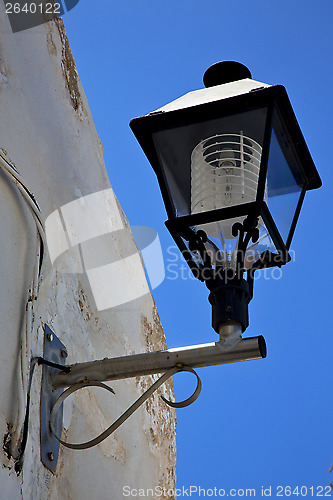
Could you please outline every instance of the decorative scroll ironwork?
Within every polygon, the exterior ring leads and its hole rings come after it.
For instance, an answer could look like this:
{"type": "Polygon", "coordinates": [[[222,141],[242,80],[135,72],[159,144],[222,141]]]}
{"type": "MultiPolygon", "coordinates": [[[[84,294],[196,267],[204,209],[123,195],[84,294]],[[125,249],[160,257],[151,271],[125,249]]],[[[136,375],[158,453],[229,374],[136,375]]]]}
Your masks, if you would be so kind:
{"type": "MultiPolygon", "coordinates": [[[[246,255],[246,250],[251,239],[254,244],[259,240],[259,230],[258,226],[259,218],[256,216],[247,216],[243,222],[236,222],[232,227],[232,235],[236,238],[238,235],[237,252],[235,275],[241,280],[244,270],[244,263],[246,255]]],[[[200,274],[199,278],[203,281],[207,281],[207,272],[205,277],[203,273],[204,269],[212,271],[210,278],[217,274],[227,272],[228,270],[224,270],[222,266],[218,264],[214,272],[211,258],[205,244],[208,242],[216,251],[218,253],[220,252],[219,248],[209,239],[205,231],[201,229],[197,231],[189,228],[185,236],[189,243],[189,250],[193,253],[198,252],[202,261],[202,264],[198,266],[200,274]]]]}
{"type": "Polygon", "coordinates": [[[247,216],[243,223],[237,222],[233,225],[232,229],[232,233],[235,238],[239,235],[238,243],[237,256],[237,260],[236,269],[240,276],[243,271],[246,250],[251,239],[253,243],[257,242],[259,238],[259,231],[258,227],[259,218],[252,216],[247,216]]]}
{"type": "Polygon", "coordinates": [[[162,399],[165,403],[174,408],[183,408],[193,403],[200,395],[202,384],[200,379],[196,372],[192,368],[184,366],[178,366],[167,371],[146,391],[114,422],[103,432],[95,438],[89,441],[79,444],[69,443],[61,439],[57,434],[55,424],[57,413],[66,399],[75,392],[86,387],[100,387],[105,389],[115,395],[114,389],[101,382],[91,382],[75,384],[64,391],[59,397],[54,405],[50,414],[50,429],[57,440],[64,446],[71,449],[78,450],[87,449],[95,446],[99,444],[103,441],[119,428],[119,426],[127,420],[153,393],[171,377],[177,373],[183,371],[193,373],[197,379],[197,386],[193,394],[188,398],[181,402],[172,402],[161,396],[162,399]]]}

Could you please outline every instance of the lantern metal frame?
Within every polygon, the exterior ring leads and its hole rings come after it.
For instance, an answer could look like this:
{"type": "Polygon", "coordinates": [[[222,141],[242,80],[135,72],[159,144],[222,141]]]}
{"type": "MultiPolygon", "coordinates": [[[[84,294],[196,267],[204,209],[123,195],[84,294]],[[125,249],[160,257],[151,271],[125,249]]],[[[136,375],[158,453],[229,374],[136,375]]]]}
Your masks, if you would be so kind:
{"type": "Polygon", "coordinates": [[[278,254],[266,253],[260,261],[255,263],[255,268],[282,265],[290,261],[289,249],[301,209],[306,190],[320,188],[321,180],[312,159],[294,113],[285,88],[279,84],[274,86],[257,88],[243,94],[169,111],[160,110],[132,120],[130,126],[154,170],[157,176],[168,217],[166,225],[192,271],[200,280],[200,272],[182,238],[188,232],[188,228],[201,224],[225,220],[230,218],[244,216],[261,216],[272,239],[278,254]],[[266,119],[256,201],[239,205],[178,217],[164,172],[154,143],[153,134],[178,127],[197,124],[247,111],[254,111],[260,108],[267,108],[266,119]],[[284,241],[264,199],[274,112],[278,115],[285,132],[289,139],[289,145],[293,148],[293,152],[298,161],[299,172],[302,177],[303,185],[286,241],[284,241]]]}

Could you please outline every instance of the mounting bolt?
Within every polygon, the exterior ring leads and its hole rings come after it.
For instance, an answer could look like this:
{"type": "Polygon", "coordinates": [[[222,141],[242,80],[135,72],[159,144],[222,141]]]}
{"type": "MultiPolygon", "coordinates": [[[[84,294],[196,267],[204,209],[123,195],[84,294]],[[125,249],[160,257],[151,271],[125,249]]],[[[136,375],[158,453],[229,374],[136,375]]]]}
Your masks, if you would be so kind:
{"type": "Polygon", "coordinates": [[[52,342],[53,340],[53,334],[52,333],[48,333],[46,337],[49,342],[52,342]]]}
{"type": "Polygon", "coordinates": [[[61,352],[61,357],[64,359],[68,357],[68,351],[66,349],[62,349],[61,352]]]}
{"type": "Polygon", "coordinates": [[[47,456],[49,460],[50,461],[54,461],[54,454],[53,452],[49,452],[47,456]]]}

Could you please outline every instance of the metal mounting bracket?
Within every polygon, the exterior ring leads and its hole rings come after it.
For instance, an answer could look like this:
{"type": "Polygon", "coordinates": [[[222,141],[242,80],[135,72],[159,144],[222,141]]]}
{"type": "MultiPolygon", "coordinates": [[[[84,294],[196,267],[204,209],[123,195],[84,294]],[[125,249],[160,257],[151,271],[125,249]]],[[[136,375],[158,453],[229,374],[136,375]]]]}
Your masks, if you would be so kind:
{"type": "MultiPolygon", "coordinates": [[[[56,470],[60,444],[51,431],[50,424],[50,419],[51,411],[55,403],[64,390],[62,389],[55,389],[51,381],[57,371],[55,368],[43,365],[42,374],[41,405],[41,461],[51,472],[55,474],[56,470]]],[[[44,359],[58,364],[65,365],[65,361],[67,356],[67,351],[65,347],[49,327],[45,324],[44,351],[44,359]]],[[[56,416],[56,420],[53,427],[56,429],[57,435],[61,436],[62,431],[63,413],[62,405],[56,416]]]]}
{"type": "Polygon", "coordinates": [[[100,443],[108,437],[142,405],[147,399],[154,392],[171,377],[180,371],[187,371],[193,373],[197,378],[197,387],[192,396],[182,402],[173,402],[162,398],[170,407],[179,408],[187,406],[196,400],[200,393],[201,387],[201,380],[193,369],[203,367],[261,358],[266,357],[266,347],[263,336],[241,339],[240,331],[232,327],[220,331],[220,341],[216,343],[205,344],[161,351],[150,352],[75,364],[65,366],[66,349],[48,326],[45,327],[42,391],[41,418],[41,452],[43,464],[55,474],[59,450],[59,444],[74,450],[81,450],[90,448],[100,443]],[[73,393],[85,387],[102,387],[110,392],[114,393],[113,389],[102,382],[117,380],[151,374],[163,374],[130,407],[103,432],[92,440],[82,443],[70,443],[61,439],[63,412],[63,402],[73,393]]]}

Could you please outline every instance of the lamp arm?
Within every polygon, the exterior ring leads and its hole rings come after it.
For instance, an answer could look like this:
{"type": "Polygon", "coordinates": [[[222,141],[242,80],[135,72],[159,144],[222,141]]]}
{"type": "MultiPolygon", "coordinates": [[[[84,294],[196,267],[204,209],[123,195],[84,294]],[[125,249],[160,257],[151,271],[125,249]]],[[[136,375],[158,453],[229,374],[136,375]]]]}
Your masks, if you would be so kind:
{"type": "Polygon", "coordinates": [[[103,382],[153,374],[163,373],[175,367],[182,367],[197,368],[262,358],[266,356],[266,350],[264,338],[260,336],[241,339],[232,346],[226,345],[224,338],[218,342],[138,354],[69,365],[70,372],[55,370],[50,374],[50,383],[54,389],[65,388],[76,384],[90,382],[103,382]]]}

